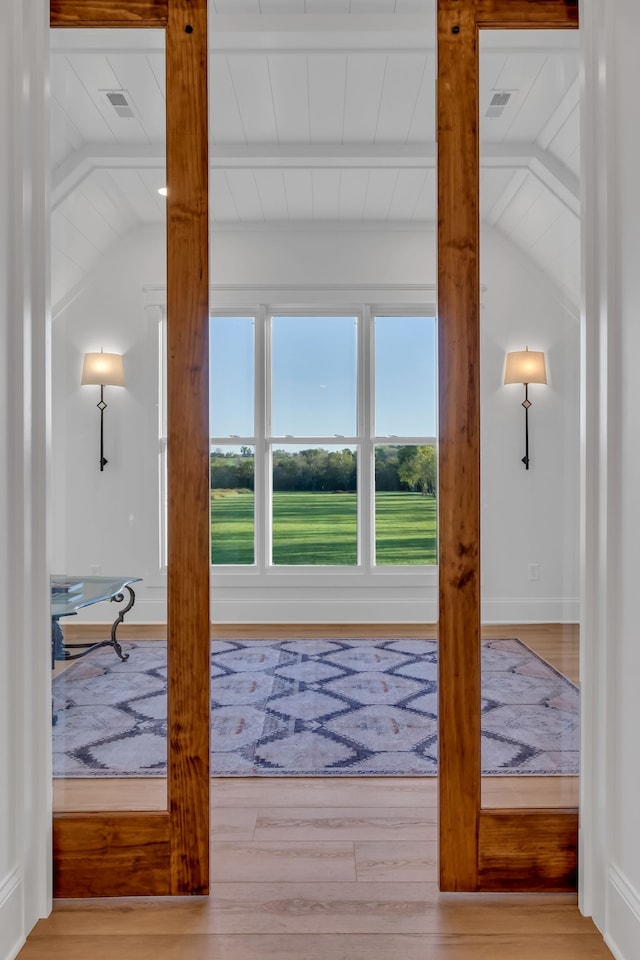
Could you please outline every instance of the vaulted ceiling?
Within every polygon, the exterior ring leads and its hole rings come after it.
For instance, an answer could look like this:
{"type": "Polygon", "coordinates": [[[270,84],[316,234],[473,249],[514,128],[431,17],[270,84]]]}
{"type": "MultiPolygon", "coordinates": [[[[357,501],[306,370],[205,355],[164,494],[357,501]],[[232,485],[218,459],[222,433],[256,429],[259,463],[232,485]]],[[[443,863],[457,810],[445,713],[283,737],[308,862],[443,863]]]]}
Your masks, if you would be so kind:
{"type": "MultiPolygon", "coordinates": [[[[211,213],[213,226],[242,223],[333,223],[343,225],[433,224],[436,218],[434,13],[432,0],[213,0],[211,6],[210,67],[211,213]]],[[[51,55],[53,204],[52,224],[54,304],[74,287],[116,240],[138,224],[162,222],[165,202],[157,191],[164,183],[164,54],[162,33],[154,31],[53,31],[51,55]]],[[[490,32],[481,34],[481,217],[529,256],[572,303],[579,302],[579,53],[576,33],[490,32]]]]}

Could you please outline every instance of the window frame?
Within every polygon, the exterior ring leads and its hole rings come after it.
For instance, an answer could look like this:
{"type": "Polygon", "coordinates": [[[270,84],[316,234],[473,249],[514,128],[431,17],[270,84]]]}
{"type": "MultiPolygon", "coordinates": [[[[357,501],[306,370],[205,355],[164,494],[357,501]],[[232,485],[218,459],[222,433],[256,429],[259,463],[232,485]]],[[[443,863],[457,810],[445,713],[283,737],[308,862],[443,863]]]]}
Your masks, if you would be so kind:
{"type": "MultiPolygon", "coordinates": [[[[211,575],[231,585],[239,585],[253,578],[274,577],[280,580],[317,577],[327,586],[334,581],[367,577],[428,577],[429,581],[437,577],[438,564],[376,564],[375,503],[375,448],[380,445],[433,445],[438,451],[438,438],[423,436],[379,436],[375,434],[375,317],[417,317],[434,318],[436,325],[436,344],[438,334],[436,313],[433,303],[391,305],[371,302],[354,305],[335,300],[328,304],[277,304],[257,303],[210,308],[209,317],[252,318],[254,323],[254,435],[238,437],[210,436],[210,449],[246,445],[254,447],[254,562],[250,564],[210,564],[211,575]],[[271,432],[272,320],[280,316],[320,317],[327,316],[356,318],[356,436],[276,437],[271,432]],[[355,447],[358,459],[357,474],[357,563],[352,565],[278,564],[272,563],[272,455],[277,446],[306,444],[328,447],[337,445],[355,447]]],[[[160,436],[160,461],[166,456],[166,439],[160,436]]],[[[166,531],[163,527],[160,538],[164,557],[166,553],[166,531]]],[[[437,391],[437,353],[434,368],[434,387],[437,391]]]]}

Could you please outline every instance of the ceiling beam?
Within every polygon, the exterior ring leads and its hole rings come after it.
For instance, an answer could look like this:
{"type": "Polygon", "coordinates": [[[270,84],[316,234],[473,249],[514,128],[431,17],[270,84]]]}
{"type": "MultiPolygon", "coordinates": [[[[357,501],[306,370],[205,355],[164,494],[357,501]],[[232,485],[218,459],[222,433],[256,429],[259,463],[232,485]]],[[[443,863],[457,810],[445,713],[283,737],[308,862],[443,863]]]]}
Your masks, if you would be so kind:
{"type": "Polygon", "coordinates": [[[507,30],[512,29],[574,29],[578,27],[579,19],[578,0],[475,0],[474,15],[476,26],[485,29],[507,30]]]}
{"type": "Polygon", "coordinates": [[[152,145],[139,144],[133,145],[111,144],[87,144],[66,157],[53,172],[51,188],[52,204],[54,209],[68,196],[83,183],[95,169],[158,169],[166,167],[166,148],[164,144],[152,145]]]}
{"type": "Polygon", "coordinates": [[[579,75],[561,99],[545,125],[538,138],[538,142],[543,149],[547,149],[556,137],[560,133],[574,111],[579,109],[581,92],[581,80],[579,75]]]}
{"type": "MultiPolygon", "coordinates": [[[[376,52],[384,55],[399,52],[430,53],[435,52],[435,14],[335,14],[290,14],[282,15],[262,14],[214,14],[209,17],[209,50],[211,55],[276,54],[315,55],[330,53],[354,54],[376,52]]],[[[52,37],[52,50],[67,53],[90,49],[107,53],[145,54],[154,49],[164,50],[164,37],[159,33],[148,32],[145,36],[126,40],[107,31],[84,32],[75,39],[67,34],[52,37]]],[[[510,53],[577,53],[577,41],[566,34],[542,35],[536,31],[524,31],[516,37],[489,31],[482,35],[482,52],[498,50],[506,55],[510,53]]]]}
{"type": "MultiPolygon", "coordinates": [[[[392,145],[368,144],[263,144],[257,145],[229,144],[211,146],[210,169],[435,169],[436,158],[435,145],[431,143],[392,145]]],[[[87,144],[71,154],[54,171],[52,181],[52,200],[55,207],[87,178],[94,169],[164,169],[166,160],[165,144],[140,145],[102,144],[87,144]]],[[[486,143],[481,146],[481,167],[530,171],[575,214],[579,215],[579,179],[550,152],[542,150],[536,143],[486,143]]]]}
{"type": "Polygon", "coordinates": [[[50,24],[51,28],[62,27],[79,27],[84,29],[92,27],[109,28],[142,28],[147,27],[164,28],[168,21],[168,0],[80,0],[50,0],[50,24]]]}
{"type": "Polygon", "coordinates": [[[580,189],[578,177],[552,153],[543,149],[536,143],[499,143],[495,144],[481,144],[480,153],[480,165],[482,169],[498,168],[518,170],[527,170],[558,198],[576,216],[580,216],[580,189]]]}
{"type": "MultiPolygon", "coordinates": [[[[384,168],[422,169],[435,167],[435,148],[433,142],[407,145],[349,144],[345,145],[323,144],[248,145],[244,144],[211,145],[210,169],[289,169],[384,168]]],[[[70,154],[53,172],[52,183],[53,205],[57,205],[86,179],[93,169],[163,169],[166,161],[165,144],[110,144],[94,143],[87,144],[70,154]]]]}

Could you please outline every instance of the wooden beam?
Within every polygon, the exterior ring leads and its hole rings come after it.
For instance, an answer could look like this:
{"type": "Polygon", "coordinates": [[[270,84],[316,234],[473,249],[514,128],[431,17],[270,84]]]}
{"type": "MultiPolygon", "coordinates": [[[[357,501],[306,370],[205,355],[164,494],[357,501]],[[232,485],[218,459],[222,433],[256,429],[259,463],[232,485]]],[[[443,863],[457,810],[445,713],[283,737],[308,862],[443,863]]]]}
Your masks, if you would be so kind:
{"type": "Polygon", "coordinates": [[[438,0],[438,305],[439,327],[439,639],[439,798],[440,886],[444,891],[516,888],[565,889],[575,883],[575,845],[577,834],[576,816],[550,812],[480,811],[480,551],[479,254],[479,178],[478,29],[576,28],[578,4],[572,0],[438,0]]]}
{"type": "Polygon", "coordinates": [[[208,894],[209,884],[209,744],[210,740],[209,541],[209,444],[208,399],[209,382],[208,173],[207,50],[207,0],[171,0],[167,33],[166,68],[167,124],[167,341],[168,465],[168,687],[169,761],[168,794],[171,825],[171,892],[175,894],[208,894]]]}
{"type": "Polygon", "coordinates": [[[574,810],[537,809],[533,810],[514,809],[490,810],[481,810],[479,834],[479,889],[486,891],[518,890],[523,891],[574,891],[577,885],[578,812],[574,810]]]}
{"type": "Polygon", "coordinates": [[[578,25],[578,0],[475,0],[476,8],[476,22],[479,28],[486,29],[575,29],[578,25]]]}
{"type": "MultiPolygon", "coordinates": [[[[513,890],[532,891],[564,891],[577,889],[578,813],[574,810],[481,810],[478,834],[478,889],[485,891],[513,890]]],[[[579,25],[578,0],[472,0],[475,4],[476,25],[480,29],[574,29],[579,25]]]]}
{"type": "Polygon", "coordinates": [[[50,0],[50,27],[55,28],[70,28],[74,27],[85,28],[97,27],[102,28],[163,28],[167,25],[169,0],[50,0]]]}
{"type": "Polygon", "coordinates": [[[59,814],[55,816],[53,825],[54,897],[61,898],[140,896],[149,895],[159,896],[169,894],[169,815],[165,812],[152,813],[115,813],[59,814]]]}
{"type": "Polygon", "coordinates": [[[54,855],[56,896],[123,896],[209,893],[209,728],[210,724],[208,394],[208,123],[207,92],[207,0],[51,0],[51,25],[61,27],[166,27],[167,175],[167,255],[169,564],[168,581],[168,812],[68,814],[54,817],[54,855]]]}
{"type": "Polygon", "coordinates": [[[439,795],[440,883],[442,891],[473,890],[477,888],[477,827],[480,804],[480,688],[479,545],[480,541],[479,476],[480,396],[479,391],[479,233],[478,37],[472,4],[438,0],[438,260],[439,430],[439,795]]]}

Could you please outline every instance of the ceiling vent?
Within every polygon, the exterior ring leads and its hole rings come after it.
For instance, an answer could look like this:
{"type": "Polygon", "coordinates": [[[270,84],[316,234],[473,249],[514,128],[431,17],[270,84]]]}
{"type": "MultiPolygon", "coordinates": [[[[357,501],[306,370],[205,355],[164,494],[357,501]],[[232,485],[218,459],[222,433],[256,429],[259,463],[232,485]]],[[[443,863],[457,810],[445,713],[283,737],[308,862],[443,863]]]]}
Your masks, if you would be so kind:
{"type": "Polygon", "coordinates": [[[509,103],[513,93],[513,91],[501,91],[493,94],[490,104],[485,114],[486,117],[491,118],[500,118],[503,114],[505,109],[509,103]]]}
{"type": "Polygon", "coordinates": [[[118,116],[122,118],[132,118],[135,116],[124,91],[113,91],[105,93],[108,99],[118,116]]]}

